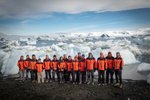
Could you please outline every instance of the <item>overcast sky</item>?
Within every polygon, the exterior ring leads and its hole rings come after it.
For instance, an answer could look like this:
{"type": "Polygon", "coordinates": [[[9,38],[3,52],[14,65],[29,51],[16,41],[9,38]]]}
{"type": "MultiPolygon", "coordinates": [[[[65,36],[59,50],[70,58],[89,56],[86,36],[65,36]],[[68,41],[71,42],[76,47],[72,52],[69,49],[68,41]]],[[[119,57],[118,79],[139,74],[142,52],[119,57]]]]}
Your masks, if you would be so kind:
{"type": "Polygon", "coordinates": [[[134,29],[142,27],[149,27],[150,25],[150,0],[0,0],[0,32],[2,32],[8,34],[36,34],[45,33],[66,32],[88,32],[106,30],[115,30],[120,29],[124,30],[129,29],[134,29]]]}

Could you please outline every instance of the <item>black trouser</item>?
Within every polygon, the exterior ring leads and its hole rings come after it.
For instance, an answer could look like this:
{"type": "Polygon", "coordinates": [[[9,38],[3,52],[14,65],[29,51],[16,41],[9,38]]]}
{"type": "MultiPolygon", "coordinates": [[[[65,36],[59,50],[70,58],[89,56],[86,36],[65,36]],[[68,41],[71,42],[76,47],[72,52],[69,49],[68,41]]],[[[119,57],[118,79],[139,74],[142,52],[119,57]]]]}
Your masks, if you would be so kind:
{"type": "Polygon", "coordinates": [[[94,70],[88,70],[87,73],[88,79],[87,80],[91,82],[92,81],[93,83],[94,77],[94,70]]]}
{"type": "Polygon", "coordinates": [[[79,71],[73,71],[73,77],[72,81],[75,82],[79,83],[79,71]]]}
{"type": "Polygon", "coordinates": [[[119,83],[122,84],[122,70],[118,70],[120,69],[116,70],[115,69],[115,73],[116,83],[118,83],[118,79],[119,79],[119,83]]]}
{"type": "Polygon", "coordinates": [[[62,82],[63,80],[64,75],[64,71],[59,71],[59,81],[62,82]]]}
{"type": "Polygon", "coordinates": [[[46,80],[51,80],[51,70],[45,70],[46,80]]]}
{"type": "Polygon", "coordinates": [[[112,69],[107,69],[106,72],[106,83],[109,83],[109,79],[112,84],[113,82],[113,78],[114,70],[112,69]],[[110,75],[110,80],[109,78],[110,75]]]}
{"type": "MultiPolygon", "coordinates": [[[[74,78],[73,77],[73,72],[71,71],[67,71],[68,74],[67,81],[71,81],[70,77],[74,78]]],[[[73,82],[73,79],[72,80],[73,82]]]]}
{"type": "Polygon", "coordinates": [[[58,74],[58,71],[56,70],[52,70],[52,77],[55,82],[55,75],[57,76],[57,80],[59,76],[58,74]]]}
{"type": "Polygon", "coordinates": [[[31,81],[36,80],[37,80],[37,70],[32,70],[30,71],[31,75],[31,81]]]}
{"type": "Polygon", "coordinates": [[[86,71],[80,71],[80,82],[85,83],[86,81],[86,71]]]}
{"type": "Polygon", "coordinates": [[[98,83],[104,83],[104,75],[105,71],[103,70],[98,70],[98,83]]]}
{"type": "Polygon", "coordinates": [[[68,74],[66,69],[65,68],[64,73],[63,80],[65,81],[69,81],[66,79],[68,78],[68,74]]]}

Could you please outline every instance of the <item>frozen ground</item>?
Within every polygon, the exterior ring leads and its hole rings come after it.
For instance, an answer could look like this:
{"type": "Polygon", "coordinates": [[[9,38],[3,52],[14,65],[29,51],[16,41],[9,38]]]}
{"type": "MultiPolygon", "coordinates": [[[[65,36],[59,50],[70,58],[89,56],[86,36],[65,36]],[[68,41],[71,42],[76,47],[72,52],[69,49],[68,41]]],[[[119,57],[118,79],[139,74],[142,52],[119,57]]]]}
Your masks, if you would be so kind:
{"type": "Polygon", "coordinates": [[[18,72],[18,67],[16,66],[17,60],[18,60],[20,55],[24,55],[24,56],[28,54],[31,56],[32,54],[36,54],[39,59],[39,57],[43,59],[46,54],[48,54],[52,59],[52,57],[55,53],[58,57],[64,54],[68,54],[72,56],[73,57],[79,52],[83,53],[87,56],[88,52],[92,52],[95,58],[98,58],[101,51],[104,52],[105,56],[106,56],[108,51],[112,51],[114,57],[116,52],[120,52],[125,62],[125,66],[123,72],[123,78],[125,79],[142,80],[147,80],[148,84],[150,79],[149,75],[150,71],[150,70],[147,69],[150,67],[150,43],[149,45],[150,39],[150,31],[149,27],[144,29],[140,29],[135,31],[108,31],[102,32],[80,33],[57,33],[52,35],[30,36],[13,36],[2,34],[0,34],[0,69],[2,74],[6,76],[8,75],[17,74],[18,72]]]}

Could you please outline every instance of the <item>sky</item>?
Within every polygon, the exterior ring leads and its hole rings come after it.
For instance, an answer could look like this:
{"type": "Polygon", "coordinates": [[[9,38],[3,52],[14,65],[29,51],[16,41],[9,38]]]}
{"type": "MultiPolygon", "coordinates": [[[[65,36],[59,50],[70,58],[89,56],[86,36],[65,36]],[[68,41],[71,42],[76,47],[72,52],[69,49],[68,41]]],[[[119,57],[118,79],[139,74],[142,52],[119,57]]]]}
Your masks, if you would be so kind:
{"type": "Polygon", "coordinates": [[[116,30],[135,30],[139,28],[145,28],[150,27],[150,0],[0,0],[0,31],[1,33],[17,35],[29,35],[44,34],[72,32],[94,32],[116,30]]]}

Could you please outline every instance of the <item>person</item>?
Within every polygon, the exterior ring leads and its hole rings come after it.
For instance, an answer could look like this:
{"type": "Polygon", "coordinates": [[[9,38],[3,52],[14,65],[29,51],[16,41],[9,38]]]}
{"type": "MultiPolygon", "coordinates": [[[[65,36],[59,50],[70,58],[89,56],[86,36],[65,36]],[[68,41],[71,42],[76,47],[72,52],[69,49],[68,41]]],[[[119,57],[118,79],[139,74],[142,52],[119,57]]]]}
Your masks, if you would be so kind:
{"type": "MultiPolygon", "coordinates": [[[[68,75],[67,70],[67,66],[65,66],[63,77],[63,79],[66,83],[67,81],[68,75]]],[[[66,63],[67,61],[67,55],[65,54],[64,53],[63,58],[64,62],[66,63]]],[[[65,64],[65,65],[66,65],[66,64],[65,64]]]]}
{"type": "Polygon", "coordinates": [[[51,62],[52,75],[53,82],[54,80],[55,82],[55,78],[56,76],[54,75],[57,75],[57,80],[59,80],[59,75],[58,68],[58,64],[59,60],[58,62],[57,57],[56,55],[53,55],[53,60],[51,62]]]}
{"type": "Polygon", "coordinates": [[[20,80],[24,81],[24,69],[25,71],[24,62],[24,57],[22,56],[20,56],[20,60],[19,58],[17,65],[19,68],[19,70],[20,80]]]}
{"type": "Polygon", "coordinates": [[[91,84],[94,85],[94,72],[96,68],[96,61],[92,54],[93,53],[89,53],[87,58],[86,59],[86,64],[87,72],[88,80],[87,78],[88,82],[87,84],[93,83],[91,84]]]}
{"type": "Polygon", "coordinates": [[[68,59],[66,63],[67,67],[67,72],[68,74],[67,81],[71,81],[70,78],[71,77],[73,77],[72,68],[72,61],[73,61],[71,56],[68,56],[68,59]]]}
{"type": "Polygon", "coordinates": [[[82,58],[81,52],[78,52],[78,59],[79,61],[83,59],[82,58]]]}
{"type": "Polygon", "coordinates": [[[44,68],[45,70],[46,82],[51,82],[51,60],[50,60],[48,55],[46,55],[44,60],[43,61],[44,68]]]}
{"type": "Polygon", "coordinates": [[[80,73],[79,71],[80,76],[79,74],[80,78],[80,83],[78,84],[84,84],[86,81],[86,64],[85,55],[83,53],[79,61],[79,69],[80,73]]]}
{"type": "Polygon", "coordinates": [[[33,53],[32,58],[30,61],[29,66],[30,70],[31,68],[30,74],[31,76],[31,80],[34,84],[36,82],[37,78],[37,73],[36,66],[37,60],[35,55],[33,53]]]}
{"type": "Polygon", "coordinates": [[[97,60],[97,64],[98,74],[98,85],[104,85],[105,69],[106,71],[107,67],[107,61],[104,57],[103,53],[101,51],[100,56],[97,60]]]}
{"type": "Polygon", "coordinates": [[[43,64],[44,63],[42,63],[40,58],[39,58],[36,64],[37,74],[38,79],[38,83],[42,83],[40,82],[44,83],[44,77],[42,71],[43,73],[43,67],[44,69],[43,64]]]}
{"type": "Polygon", "coordinates": [[[28,76],[30,71],[29,65],[30,61],[31,60],[29,55],[26,55],[26,59],[24,61],[25,70],[26,76],[26,80],[30,77],[28,76]]]}
{"type": "Polygon", "coordinates": [[[114,68],[114,57],[113,57],[111,52],[108,52],[108,56],[106,57],[107,63],[106,77],[106,82],[108,85],[109,81],[110,80],[110,82],[113,86],[113,82],[114,68]],[[110,75],[110,79],[109,78],[110,75]]]}
{"type": "Polygon", "coordinates": [[[75,56],[73,61],[72,62],[73,75],[72,80],[73,84],[78,84],[79,82],[79,67],[78,56],[75,56]]]}
{"type": "Polygon", "coordinates": [[[118,53],[117,51],[116,56],[116,58],[114,60],[114,64],[115,74],[116,82],[115,86],[120,86],[118,87],[122,88],[122,70],[124,65],[124,61],[121,56],[119,51],[118,53]],[[118,80],[119,78],[119,82],[118,84],[118,80]]]}
{"type": "Polygon", "coordinates": [[[72,62],[73,76],[72,81],[73,79],[73,84],[78,84],[79,82],[79,67],[78,56],[75,56],[73,62],[72,62]]]}
{"type": "Polygon", "coordinates": [[[66,66],[66,64],[62,56],[61,56],[59,60],[58,69],[59,67],[59,78],[60,78],[59,82],[62,83],[63,83],[64,77],[63,79],[64,75],[64,70],[66,66]]]}

